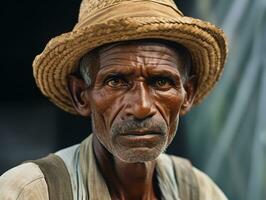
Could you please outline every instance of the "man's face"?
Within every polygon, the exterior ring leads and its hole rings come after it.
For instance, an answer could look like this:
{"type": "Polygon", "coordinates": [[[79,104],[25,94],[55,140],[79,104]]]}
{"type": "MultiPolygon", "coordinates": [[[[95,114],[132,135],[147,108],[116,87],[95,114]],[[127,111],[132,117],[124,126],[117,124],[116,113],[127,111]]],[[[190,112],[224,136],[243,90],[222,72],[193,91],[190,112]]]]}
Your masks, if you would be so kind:
{"type": "Polygon", "coordinates": [[[94,83],[88,90],[88,99],[91,111],[93,131],[103,146],[112,154],[121,160],[128,162],[142,162],[156,159],[166,148],[172,140],[175,134],[178,124],[180,110],[184,101],[186,93],[181,79],[181,75],[178,69],[182,64],[179,55],[172,49],[163,45],[154,43],[136,44],[117,45],[102,49],[99,53],[99,68],[97,74],[95,72],[94,83]]]}

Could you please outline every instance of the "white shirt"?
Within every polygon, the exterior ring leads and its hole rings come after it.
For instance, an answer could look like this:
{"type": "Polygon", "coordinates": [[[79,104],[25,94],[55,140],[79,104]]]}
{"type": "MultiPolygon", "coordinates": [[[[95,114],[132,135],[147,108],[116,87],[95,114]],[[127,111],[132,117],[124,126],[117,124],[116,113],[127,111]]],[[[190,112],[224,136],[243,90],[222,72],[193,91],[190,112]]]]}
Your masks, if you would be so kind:
{"type": "MultiPolygon", "coordinates": [[[[56,154],[64,160],[70,174],[74,199],[75,200],[87,200],[87,190],[90,194],[90,199],[97,200],[109,200],[111,199],[106,185],[104,180],[96,166],[92,149],[91,139],[92,137],[90,136],[79,145],[76,145],[58,152],[56,154]],[[86,180],[86,185],[82,184],[84,180],[86,180]],[[81,151],[81,156],[76,156],[80,153],[81,151]],[[72,156],[67,156],[70,155],[72,150],[72,156]],[[89,168],[91,170],[85,170],[89,168]],[[101,191],[100,193],[95,191],[101,191]],[[85,158],[90,158],[89,160],[85,158]]],[[[31,163],[25,163],[9,170],[0,177],[0,200],[49,200],[48,189],[44,176],[38,165],[31,163]]],[[[228,200],[223,193],[207,175],[195,168],[193,169],[200,187],[199,190],[200,200],[228,200]]],[[[167,169],[167,156],[163,153],[157,160],[158,169],[164,178],[163,174],[167,169]]],[[[174,200],[178,200],[178,189],[176,189],[176,196],[174,200]]],[[[167,183],[167,179],[163,181],[167,183]]],[[[171,178],[173,176],[167,176],[171,178]]]]}

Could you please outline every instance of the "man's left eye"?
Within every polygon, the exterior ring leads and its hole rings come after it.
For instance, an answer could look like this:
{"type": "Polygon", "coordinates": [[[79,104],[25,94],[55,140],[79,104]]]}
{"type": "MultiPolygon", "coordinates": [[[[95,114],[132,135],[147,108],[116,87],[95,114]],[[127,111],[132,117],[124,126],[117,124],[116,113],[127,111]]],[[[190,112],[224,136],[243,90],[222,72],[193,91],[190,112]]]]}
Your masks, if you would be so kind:
{"type": "Polygon", "coordinates": [[[168,78],[164,77],[157,77],[159,78],[155,78],[152,80],[152,84],[155,88],[159,89],[166,90],[170,89],[173,85],[174,84],[172,80],[168,78]]]}

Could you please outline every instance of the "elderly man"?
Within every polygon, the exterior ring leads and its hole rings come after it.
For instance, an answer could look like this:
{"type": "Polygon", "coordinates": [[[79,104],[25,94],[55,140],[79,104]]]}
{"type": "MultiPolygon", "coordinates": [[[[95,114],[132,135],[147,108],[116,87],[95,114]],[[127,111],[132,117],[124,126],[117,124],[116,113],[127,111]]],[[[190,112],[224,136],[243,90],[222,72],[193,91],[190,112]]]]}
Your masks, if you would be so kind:
{"type": "Polygon", "coordinates": [[[34,75],[37,83],[42,92],[53,102],[65,111],[87,117],[91,117],[92,121],[93,133],[80,144],[62,150],[43,159],[27,162],[6,172],[0,179],[0,200],[25,199],[37,199],[112,200],[116,199],[131,200],[153,200],[157,199],[176,200],[225,200],[226,198],[219,188],[213,183],[207,175],[195,168],[185,159],[167,155],[163,153],[174,137],[178,126],[179,117],[187,113],[192,106],[200,102],[210,91],[221,75],[227,52],[225,39],[222,31],[209,23],[183,16],[171,0],[83,0],[81,4],[79,21],[72,32],[64,34],[51,40],[43,52],[34,59],[34,75]]]}

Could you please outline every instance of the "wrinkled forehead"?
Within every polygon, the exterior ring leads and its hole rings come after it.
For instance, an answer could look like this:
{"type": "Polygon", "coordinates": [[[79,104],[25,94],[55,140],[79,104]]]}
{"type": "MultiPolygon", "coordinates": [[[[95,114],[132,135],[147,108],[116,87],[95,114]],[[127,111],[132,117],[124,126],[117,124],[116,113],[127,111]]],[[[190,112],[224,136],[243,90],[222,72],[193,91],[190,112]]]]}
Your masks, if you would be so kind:
{"type": "Polygon", "coordinates": [[[159,52],[175,56],[176,54],[178,55],[181,48],[185,48],[182,45],[172,42],[164,40],[150,39],[145,39],[147,40],[142,40],[128,41],[118,42],[110,44],[105,45],[99,48],[99,53],[107,55],[110,51],[114,52],[122,52],[126,50],[137,51],[144,51],[159,52]]]}
{"type": "MultiPolygon", "coordinates": [[[[116,43],[107,45],[102,47],[98,50],[98,54],[100,61],[109,62],[116,60],[122,60],[126,61],[128,59],[132,61],[136,61],[137,62],[136,58],[141,58],[144,63],[146,59],[150,62],[151,59],[156,65],[156,62],[162,62],[162,61],[180,65],[183,59],[182,60],[183,55],[182,54],[184,47],[178,44],[172,44],[169,42],[158,40],[142,40],[138,41],[120,42],[116,43]]],[[[100,69],[105,66],[100,64],[100,69]]]]}
{"type": "MultiPolygon", "coordinates": [[[[170,54],[174,52],[175,52],[175,45],[169,42],[161,40],[137,40],[135,41],[119,42],[105,45],[100,48],[99,51],[99,52],[104,53],[110,51],[111,49],[115,49],[116,52],[118,52],[122,49],[130,48],[131,49],[142,50],[143,48],[147,50],[161,51],[161,52],[170,54]]],[[[176,44],[179,46],[182,46],[178,44],[176,44]]]]}

